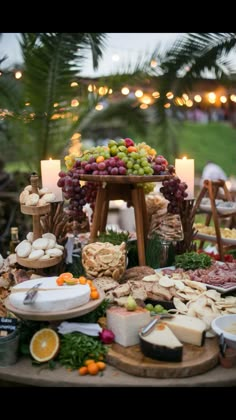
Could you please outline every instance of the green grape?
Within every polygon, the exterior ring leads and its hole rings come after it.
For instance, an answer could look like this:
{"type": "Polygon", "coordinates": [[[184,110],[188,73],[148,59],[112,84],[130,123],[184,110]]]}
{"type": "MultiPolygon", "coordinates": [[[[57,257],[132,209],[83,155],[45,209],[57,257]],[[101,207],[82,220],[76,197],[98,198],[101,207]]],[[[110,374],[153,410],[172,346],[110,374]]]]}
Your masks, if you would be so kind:
{"type": "Polygon", "coordinates": [[[156,305],[155,305],[154,309],[155,313],[163,313],[164,307],[162,305],[158,304],[156,305]]]}
{"type": "Polygon", "coordinates": [[[133,167],[133,161],[132,160],[128,160],[128,162],[126,164],[127,168],[130,169],[133,167]]]}
{"type": "Polygon", "coordinates": [[[146,304],[145,308],[150,311],[153,311],[154,309],[153,305],[151,303],[147,303],[149,304],[146,304]]]}

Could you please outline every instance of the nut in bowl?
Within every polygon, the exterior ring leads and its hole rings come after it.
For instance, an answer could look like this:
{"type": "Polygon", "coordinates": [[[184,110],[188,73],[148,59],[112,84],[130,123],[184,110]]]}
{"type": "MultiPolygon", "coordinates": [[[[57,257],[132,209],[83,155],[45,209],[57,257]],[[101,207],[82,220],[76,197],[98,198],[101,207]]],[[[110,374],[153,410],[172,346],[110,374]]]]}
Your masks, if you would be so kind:
{"type": "Polygon", "coordinates": [[[214,332],[220,337],[222,333],[223,334],[225,341],[228,346],[228,347],[236,349],[236,314],[230,314],[226,315],[220,316],[213,320],[211,325],[214,332]]]}

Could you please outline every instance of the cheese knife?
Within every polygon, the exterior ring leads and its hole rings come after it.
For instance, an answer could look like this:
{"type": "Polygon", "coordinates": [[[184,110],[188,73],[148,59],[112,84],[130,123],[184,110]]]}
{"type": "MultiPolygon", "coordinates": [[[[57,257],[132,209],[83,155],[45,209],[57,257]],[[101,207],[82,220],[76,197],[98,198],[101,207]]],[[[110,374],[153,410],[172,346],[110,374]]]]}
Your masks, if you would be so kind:
{"type": "Polygon", "coordinates": [[[150,321],[147,325],[142,328],[141,329],[140,333],[142,336],[146,336],[155,328],[156,324],[160,322],[163,318],[171,318],[175,315],[173,315],[169,313],[165,313],[163,314],[162,314],[155,316],[155,318],[150,321]]]}
{"type": "Polygon", "coordinates": [[[38,283],[35,285],[30,289],[26,292],[26,295],[23,301],[23,304],[30,304],[34,302],[36,298],[38,290],[38,289],[42,283],[38,283]]]}

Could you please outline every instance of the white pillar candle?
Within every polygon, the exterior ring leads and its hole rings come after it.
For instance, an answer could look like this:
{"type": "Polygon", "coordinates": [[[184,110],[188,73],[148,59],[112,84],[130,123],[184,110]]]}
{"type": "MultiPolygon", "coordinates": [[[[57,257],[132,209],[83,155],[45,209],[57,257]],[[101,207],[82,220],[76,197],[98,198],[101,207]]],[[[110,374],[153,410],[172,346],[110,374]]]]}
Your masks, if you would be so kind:
{"type": "Polygon", "coordinates": [[[56,196],[55,201],[62,201],[63,199],[62,194],[62,190],[61,188],[57,186],[58,178],[59,180],[59,175],[58,175],[61,170],[61,164],[60,160],[54,160],[50,158],[49,160],[41,160],[41,171],[42,183],[42,187],[46,187],[48,188],[50,192],[54,193],[56,196]]]}
{"type": "Polygon", "coordinates": [[[194,159],[188,159],[185,157],[181,158],[183,159],[175,159],[175,168],[176,174],[180,179],[181,181],[187,183],[188,187],[186,191],[188,193],[188,197],[185,198],[188,199],[193,199],[194,197],[194,159]]]}

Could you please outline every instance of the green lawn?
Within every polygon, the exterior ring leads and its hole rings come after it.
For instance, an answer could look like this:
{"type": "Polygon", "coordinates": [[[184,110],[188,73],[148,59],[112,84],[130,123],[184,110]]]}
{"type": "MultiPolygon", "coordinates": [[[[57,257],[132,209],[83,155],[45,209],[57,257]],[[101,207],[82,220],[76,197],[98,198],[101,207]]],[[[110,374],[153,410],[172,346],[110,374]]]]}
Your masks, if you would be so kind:
{"type": "Polygon", "coordinates": [[[183,127],[180,131],[180,134],[178,139],[181,155],[186,154],[189,158],[193,158],[195,161],[195,174],[201,174],[203,168],[207,160],[212,160],[221,166],[225,171],[228,176],[236,175],[236,129],[232,128],[229,124],[216,122],[206,124],[202,124],[191,122],[185,122],[183,127]]]}
{"type": "MultiPolygon", "coordinates": [[[[202,170],[207,160],[213,160],[224,169],[228,176],[232,175],[236,176],[236,131],[229,123],[213,122],[206,124],[202,124],[191,122],[185,122],[177,130],[177,141],[179,142],[180,156],[186,154],[189,158],[193,158],[195,161],[195,175],[201,175],[202,170]]],[[[6,169],[10,171],[19,170],[27,170],[27,167],[21,162],[7,162],[6,169]]],[[[137,142],[142,141],[141,139],[137,138],[137,142]]]]}

